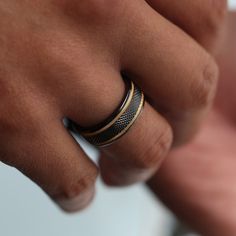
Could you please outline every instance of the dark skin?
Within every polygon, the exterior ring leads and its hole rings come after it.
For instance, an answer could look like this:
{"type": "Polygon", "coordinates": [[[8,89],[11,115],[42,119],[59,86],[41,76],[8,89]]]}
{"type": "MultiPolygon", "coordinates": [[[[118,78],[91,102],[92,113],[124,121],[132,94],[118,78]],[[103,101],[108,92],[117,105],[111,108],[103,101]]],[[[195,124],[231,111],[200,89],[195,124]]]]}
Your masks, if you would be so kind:
{"type": "Polygon", "coordinates": [[[236,59],[236,46],[235,42],[236,36],[236,13],[231,13],[227,26],[226,36],[223,42],[223,51],[217,56],[217,60],[220,66],[221,76],[215,104],[208,117],[205,121],[201,130],[194,140],[186,146],[171,152],[161,168],[154,178],[149,183],[150,187],[159,198],[182,220],[195,230],[203,235],[212,236],[221,236],[223,235],[232,236],[236,235],[236,190],[235,186],[236,176],[236,111],[235,113],[236,97],[235,89],[236,83],[236,69],[235,65],[236,59]]]}
{"type": "Polygon", "coordinates": [[[100,163],[100,170],[105,180],[113,185],[127,185],[147,180],[158,170],[171,146],[185,143],[195,134],[211,105],[214,97],[218,78],[218,68],[211,54],[215,52],[217,44],[226,10],[226,0],[175,1],[173,6],[172,1],[140,0],[34,0],[9,0],[0,2],[0,161],[16,168],[35,182],[64,210],[72,212],[82,209],[90,203],[94,195],[95,183],[98,173],[98,168],[87,156],[63,126],[62,119],[67,117],[81,126],[89,126],[99,123],[110,115],[119,104],[124,94],[125,85],[120,72],[125,72],[144,92],[147,98],[143,111],[131,129],[115,143],[100,150],[104,157],[100,163]]]}
{"type": "MultiPolygon", "coordinates": [[[[214,56],[218,54],[221,48],[221,42],[224,35],[225,24],[225,20],[227,13],[227,0],[199,0],[195,1],[183,0],[179,1],[165,0],[146,0],[155,10],[190,36],[203,48],[210,54],[214,56]]],[[[172,125],[172,129],[174,132],[174,139],[171,147],[181,146],[180,145],[188,141],[193,136],[198,129],[198,126],[197,126],[185,121],[190,121],[199,124],[199,118],[207,113],[198,112],[193,106],[186,109],[184,103],[182,102],[178,104],[177,98],[181,96],[169,91],[169,97],[161,97],[158,103],[146,94],[147,99],[156,109],[166,116],[166,118],[172,125]],[[163,103],[170,103],[173,102],[172,111],[181,111],[174,114],[163,107],[163,103]]],[[[136,177],[132,175],[130,167],[122,160],[122,153],[118,152],[120,158],[116,159],[106,153],[102,152],[100,163],[101,174],[106,184],[113,186],[122,186],[131,184],[135,179],[136,177]],[[124,181],[126,175],[130,176],[124,181]]],[[[168,76],[171,80],[169,85],[174,84],[175,79],[179,66],[174,69],[167,68],[166,73],[172,70],[173,74],[168,76]]],[[[181,49],[178,53],[178,57],[185,56],[187,43],[181,46],[177,41],[176,46],[181,49]]],[[[168,61],[175,61],[175,53],[171,49],[172,53],[168,57],[168,61]]],[[[192,50],[188,51],[191,55],[188,59],[198,57],[197,53],[192,50]]],[[[190,92],[195,99],[204,101],[194,91],[190,92]]],[[[167,92],[165,88],[155,92],[156,96],[167,92]]],[[[169,34],[165,29],[165,42],[168,43],[168,34],[173,38],[173,33],[169,34]]],[[[184,64],[185,68],[188,68],[193,71],[196,68],[188,65],[189,63],[185,62],[184,64]]],[[[189,84],[193,76],[189,75],[185,81],[185,85],[189,84]]],[[[180,84],[173,86],[182,93],[184,90],[180,88],[180,84]]],[[[206,78],[206,89],[212,82],[206,78]]],[[[152,84],[155,86],[160,87],[158,80],[152,84]]],[[[160,150],[162,145],[152,145],[160,150]]],[[[139,136],[139,140],[143,140],[143,136],[139,136]]],[[[191,97],[188,97],[187,101],[191,101],[191,97]]],[[[214,97],[208,97],[208,101],[214,97]]],[[[156,77],[160,77],[160,72],[156,77]]],[[[126,148],[130,149],[129,144],[126,148]]],[[[159,63],[163,60],[160,58],[159,63]]],[[[137,168],[135,173],[138,173],[137,168]]],[[[148,155],[145,156],[149,159],[148,155]]]]}

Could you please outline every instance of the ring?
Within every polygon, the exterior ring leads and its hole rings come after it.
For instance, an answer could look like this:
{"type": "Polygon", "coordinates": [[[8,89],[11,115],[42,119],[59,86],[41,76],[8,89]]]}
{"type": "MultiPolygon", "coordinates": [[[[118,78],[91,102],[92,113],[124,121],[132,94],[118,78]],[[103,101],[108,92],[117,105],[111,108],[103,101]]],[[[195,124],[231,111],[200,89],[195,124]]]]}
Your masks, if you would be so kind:
{"type": "Polygon", "coordinates": [[[119,107],[112,114],[112,115],[102,122],[92,127],[86,128],[82,128],[75,124],[70,125],[71,129],[77,133],[78,133],[85,139],[90,143],[95,146],[101,147],[102,146],[106,146],[113,143],[125,134],[135,122],[141,112],[145,102],[144,95],[140,88],[135,85],[131,80],[125,79],[126,87],[126,94],[123,99],[119,107]]]}

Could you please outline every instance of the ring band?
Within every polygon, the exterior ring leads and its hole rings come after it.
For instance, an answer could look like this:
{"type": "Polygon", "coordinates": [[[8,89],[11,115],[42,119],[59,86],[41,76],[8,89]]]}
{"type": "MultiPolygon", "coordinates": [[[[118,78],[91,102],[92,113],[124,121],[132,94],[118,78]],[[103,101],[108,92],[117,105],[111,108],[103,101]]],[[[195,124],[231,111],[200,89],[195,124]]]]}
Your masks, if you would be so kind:
{"type": "Polygon", "coordinates": [[[78,126],[73,124],[73,130],[80,134],[80,135],[90,143],[95,146],[106,146],[112,143],[118,139],[125,134],[134,123],[138,117],[141,112],[144,105],[144,94],[131,80],[125,79],[127,91],[125,96],[122,102],[117,110],[109,117],[103,122],[95,126],[87,128],[81,128],[78,126]]]}

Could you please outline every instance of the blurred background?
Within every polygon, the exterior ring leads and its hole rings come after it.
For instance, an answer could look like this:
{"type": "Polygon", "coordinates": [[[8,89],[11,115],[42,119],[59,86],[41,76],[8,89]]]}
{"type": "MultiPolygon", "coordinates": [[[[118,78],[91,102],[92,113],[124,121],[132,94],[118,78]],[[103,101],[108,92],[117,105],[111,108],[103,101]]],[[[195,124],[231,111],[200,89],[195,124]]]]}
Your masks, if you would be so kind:
{"type": "MultiPolygon", "coordinates": [[[[38,187],[16,170],[0,163],[0,235],[5,236],[40,236],[44,235],[67,236],[73,236],[77,235],[86,236],[180,236],[194,236],[195,234],[183,228],[174,217],[161,203],[156,200],[144,185],[137,185],[131,188],[111,189],[104,186],[99,179],[97,183],[97,192],[96,197],[92,205],[87,209],[81,213],[73,215],[68,215],[59,210],[38,187]]],[[[82,143],[91,158],[96,161],[97,154],[95,150],[82,143]]],[[[236,9],[236,0],[231,0],[229,4],[231,9],[236,9]]]]}

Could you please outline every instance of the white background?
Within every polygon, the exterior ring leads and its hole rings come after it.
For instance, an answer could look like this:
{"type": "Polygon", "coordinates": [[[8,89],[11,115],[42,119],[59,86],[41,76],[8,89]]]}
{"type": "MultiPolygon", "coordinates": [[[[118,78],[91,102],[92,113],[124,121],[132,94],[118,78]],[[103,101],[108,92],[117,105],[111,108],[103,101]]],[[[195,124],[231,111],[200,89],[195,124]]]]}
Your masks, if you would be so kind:
{"type": "MultiPolygon", "coordinates": [[[[171,219],[168,212],[163,209],[161,205],[157,204],[150,193],[141,185],[126,189],[112,190],[106,188],[98,181],[97,195],[93,204],[89,209],[77,215],[69,216],[61,212],[46,196],[42,191],[29,180],[14,169],[6,166],[0,162],[0,235],[5,236],[86,236],[167,236],[171,223],[171,219]]],[[[232,0],[229,5],[236,8],[236,0],[232,0]]],[[[93,156],[97,155],[93,150],[88,151],[93,156]]]]}
{"type": "Polygon", "coordinates": [[[232,9],[236,9],[236,0],[230,0],[229,3],[230,8],[232,9]]]}

